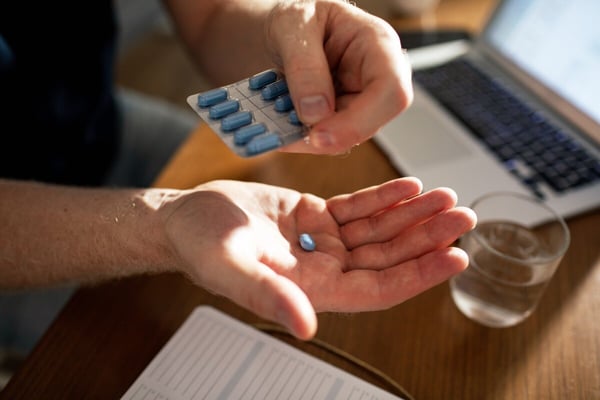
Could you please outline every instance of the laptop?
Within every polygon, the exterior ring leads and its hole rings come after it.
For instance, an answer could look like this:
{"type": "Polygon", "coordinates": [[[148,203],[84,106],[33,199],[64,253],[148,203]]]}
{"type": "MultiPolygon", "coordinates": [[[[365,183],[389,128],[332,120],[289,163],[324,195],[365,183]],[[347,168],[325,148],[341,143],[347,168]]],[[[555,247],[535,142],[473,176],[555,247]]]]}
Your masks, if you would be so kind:
{"type": "Polygon", "coordinates": [[[459,205],[468,205],[479,196],[494,191],[513,191],[531,195],[541,199],[565,218],[593,210],[600,206],[600,19],[600,2],[592,0],[551,1],[545,0],[505,0],[500,2],[481,34],[472,40],[434,45],[407,51],[413,67],[415,96],[413,104],[407,110],[387,124],[373,138],[401,173],[421,178],[426,189],[441,186],[451,187],[457,192],[459,205]]]}

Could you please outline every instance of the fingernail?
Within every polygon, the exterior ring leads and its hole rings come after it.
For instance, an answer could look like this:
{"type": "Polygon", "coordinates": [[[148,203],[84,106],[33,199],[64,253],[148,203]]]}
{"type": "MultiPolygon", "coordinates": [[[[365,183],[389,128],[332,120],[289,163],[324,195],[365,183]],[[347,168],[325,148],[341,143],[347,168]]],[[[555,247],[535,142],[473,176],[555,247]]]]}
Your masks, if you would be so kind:
{"type": "Polygon", "coordinates": [[[333,137],[327,132],[322,131],[318,131],[311,134],[310,139],[310,143],[316,147],[319,148],[326,148],[331,146],[334,144],[333,137]]]}
{"type": "Polygon", "coordinates": [[[276,310],[276,322],[277,322],[286,328],[290,333],[295,334],[294,327],[294,326],[291,319],[289,314],[285,312],[281,309],[277,309],[279,310],[276,310]]]}
{"type": "Polygon", "coordinates": [[[299,104],[300,108],[300,112],[301,118],[304,123],[308,125],[314,124],[318,122],[328,115],[329,111],[329,107],[327,101],[323,95],[317,95],[313,96],[308,96],[301,99],[299,104]]]}

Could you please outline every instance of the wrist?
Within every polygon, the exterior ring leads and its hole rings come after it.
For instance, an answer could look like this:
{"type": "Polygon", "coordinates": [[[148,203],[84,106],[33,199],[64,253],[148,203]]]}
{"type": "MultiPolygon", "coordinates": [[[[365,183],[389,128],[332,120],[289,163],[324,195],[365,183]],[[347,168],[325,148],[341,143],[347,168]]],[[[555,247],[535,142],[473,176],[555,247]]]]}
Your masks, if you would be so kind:
{"type": "Polygon", "coordinates": [[[145,265],[139,266],[147,272],[151,273],[170,272],[180,272],[184,269],[171,240],[167,233],[167,225],[169,217],[176,207],[176,200],[180,198],[183,192],[179,190],[169,189],[147,189],[136,194],[132,200],[131,207],[136,209],[138,223],[133,227],[136,231],[135,235],[139,238],[139,248],[132,250],[137,254],[145,265]]]}

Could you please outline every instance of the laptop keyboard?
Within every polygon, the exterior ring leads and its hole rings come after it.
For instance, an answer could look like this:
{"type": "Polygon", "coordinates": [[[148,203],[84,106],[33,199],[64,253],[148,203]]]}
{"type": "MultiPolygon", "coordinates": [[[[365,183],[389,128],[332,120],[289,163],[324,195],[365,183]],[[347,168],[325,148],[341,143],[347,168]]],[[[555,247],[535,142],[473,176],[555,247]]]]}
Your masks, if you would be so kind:
{"type": "Polygon", "coordinates": [[[540,198],[544,198],[545,188],[549,186],[553,190],[560,193],[570,189],[587,185],[600,179],[600,160],[592,156],[588,151],[559,128],[551,124],[541,113],[534,110],[507,90],[501,83],[486,75],[469,62],[461,59],[433,68],[414,72],[415,80],[456,116],[478,138],[483,141],[509,171],[516,176],[540,198]]]}

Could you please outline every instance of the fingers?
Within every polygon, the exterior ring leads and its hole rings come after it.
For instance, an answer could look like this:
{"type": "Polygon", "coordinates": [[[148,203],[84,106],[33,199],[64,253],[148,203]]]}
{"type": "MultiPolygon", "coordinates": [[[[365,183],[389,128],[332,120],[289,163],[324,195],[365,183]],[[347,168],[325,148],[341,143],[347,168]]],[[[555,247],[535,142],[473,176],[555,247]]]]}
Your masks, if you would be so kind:
{"type": "Polygon", "coordinates": [[[268,40],[281,61],[286,75],[286,80],[297,112],[302,122],[309,126],[333,114],[335,99],[334,89],[329,64],[326,57],[323,46],[325,28],[319,19],[315,3],[311,2],[289,2],[279,4],[273,11],[270,18],[268,33],[268,40]]]}
{"type": "Polygon", "coordinates": [[[386,182],[380,185],[367,188],[358,191],[351,194],[340,195],[327,200],[327,205],[330,212],[337,221],[340,226],[352,221],[371,216],[410,198],[419,194],[422,189],[422,182],[416,178],[410,177],[406,177],[386,182]]]}
{"type": "Polygon", "coordinates": [[[455,206],[457,198],[455,192],[446,188],[438,188],[405,201],[381,213],[356,220],[351,221],[340,228],[340,235],[346,247],[350,249],[370,243],[385,242],[391,239],[401,232],[415,225],[419,224],[448,209],[455,206]]]}
{"type": "Polygon", "coordinates": [[[282,150],[326,154],[337,154],[342,153],[373,136],[379,128],[407,107],[412,100],[412,88],[410,64],[402,51],[398,36],[391,26],[380,19],[344,2],[332,1],[315,2],[283,2],[275,7],[267,24],[267,40],[284,72],[295,107],[301,121],[311,127],[307,142],[300,141],[286,147],[282,150]]]}
{"type": "Polygon", "coordinates": [[[310,297],[318,311],[359,312],[385,309],[394,306],[431,288],[445,281],[454,275],[464,270],[468,264],[468,256],[459,248],[450,247],[441,249],[381,271],[363,270],[357,270],[344,273],[337,281],[337,286],[330,291],[335,291],[336,296],[327,296],[326,291],[319,291],[310,297]]]}
{"type": "Polygon", "coordinates": [[[371,82],[359,93],[355,95],[339,97],[336,100],[336,112],[329,118],[324,119],[312,126],[309,135],[309,142],[315,149],[312,153],[323,154],[341,154],[356,145],[364,142],[376,134],[379,129],[394,117],[407,108],[412,101],[412,84],[398,80],[396,75],[382,73],[382,78],[371,82]],[[351,96],[351,101],[345,99],[351,96]]]}
{"type": "Polygon", "coordinates": [[[349,263],[351,269],[361,268],[376,269],[383,269],[421,256],[425,254],[450,245],[459,237],[473,228],[476,222],[476,217],[473,211],[464,207],[458,207],[445,211],[424,223],[415,226],[402,232],[391,240],[387,242],[366,244],[352,250],[349,263]]]}
{"type": "Polygon", "coordinates": [[[389,25],[371,15],[364,15],[346,23],[368,29],[356,30],[351,38],[334,38],[329,41],[333,44],[326,48],[335,56],[334,80],[337,91],[335,114],[312,125],[309,139],[314,145],[317,153],[338,153],[343,152],[373,136],[381,127],[406,108],[412,101],[413,97],[410,64],[402,50],[398,36],[389,25]],[[336,53],[340,48],[344,50],[340,53],[336,53]]]}

